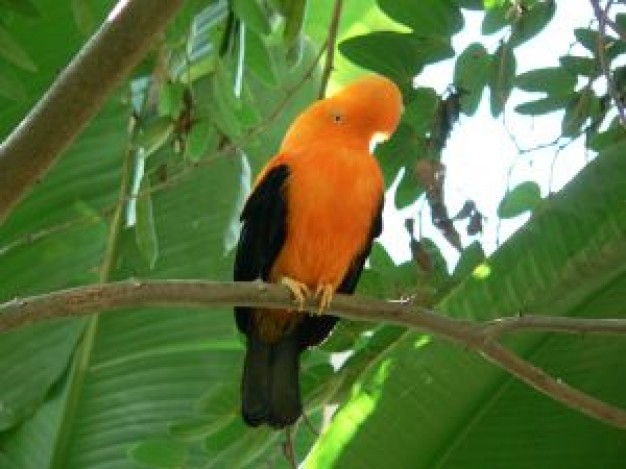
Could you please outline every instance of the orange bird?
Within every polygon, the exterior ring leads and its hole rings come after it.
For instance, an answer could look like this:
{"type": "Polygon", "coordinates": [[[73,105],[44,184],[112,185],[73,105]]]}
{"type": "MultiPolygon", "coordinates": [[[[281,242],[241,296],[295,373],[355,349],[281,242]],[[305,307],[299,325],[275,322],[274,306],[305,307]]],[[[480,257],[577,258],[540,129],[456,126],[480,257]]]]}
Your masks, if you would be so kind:
{"type": "Polygon", "coordinates": [[[337,322],[337,317],[323,313],[330,305],[334,292],[353,293],[374,239],[381,233],[384,184],[382,173],[370,150],[373,140],[380,136],[389,137],[397,126],[402,109],[401,93],[393,82],[380,76],[368,76],[351,84],[333,96],[314,103],[295,120],[285,136],[280,149],[259,174],[241,215],[242,228],[235,258],[234,279],[238,281],[262,280],[286,285],[302,307],[307,296],[314,294],[320,301],[319,314],[313,315],[297,311],[259,309],[244,307],[235,308],[237,328],[248,337],[241,389],[243,420],[251,426],[266,424],[278,428],[293,424],[302,413],[299,383],[299,357],[302,351],[323,341],[337,322]]]}

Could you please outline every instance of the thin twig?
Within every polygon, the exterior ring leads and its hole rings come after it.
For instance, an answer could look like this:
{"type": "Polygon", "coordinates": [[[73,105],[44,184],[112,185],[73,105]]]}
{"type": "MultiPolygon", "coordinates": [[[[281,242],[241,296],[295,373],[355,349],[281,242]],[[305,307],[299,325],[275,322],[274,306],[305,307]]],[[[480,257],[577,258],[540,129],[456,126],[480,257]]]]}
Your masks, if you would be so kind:
{"type": "MultiPolygon", "coordinates": [[[[115,204],[101,210],[101,217],[107,217],[115,212],[118,204],[125,204],[131,200],[147,196],[164,190],[181,181],[187,176],[194,173],[195,169],[202,165],[209,165],[221,158],[230,154],[238,148],[250,142],[255,137],[263,133],[280,115],[288,104],[302,87],[306,80],[312,77],[317,68],[325,49],[325,42],[297,82],[285,90],[284,96],[263,121],[246,132],[236,144],[230,142],[210,157],[190,165],[188,164],[179,172],[169,177],[166,181],[154,184],[134,195],[126,195],[118,200],[115,204]]],[[[100,218],[89,215],[75,218],[62,224],[44,228],[35,232],[20,235],[12,241],[0,247],[0,256],[4,255],[12,249],[36,242],[47,237],[72,228],[81,224],[95,223],[100,222],[100,218]]]]}
{"type": "MultiPolygon", "coordinates": [[[[394,302],[337,294],[332,303],[333,314],[356,320],[394,324],[432,334],[450,342],[472,349],[534,388],[563,404],[586,415],[622,429],[626,429],[626,411],[610,405],[584,393],[549,375],[502,346],[497,340],[499,335],[523,330],[590,333],[625,333],[626,320],[615,319],[611,320],[571,319],[571,326],[566,326],[566,318],[554,318],[526,316],[482,323],[448,317],[406,301],[394,302]]],[[[0,333],[47,319],[83,316],[101,312],[141,306],[201,308],[231,307],[235,305],[278,309],[293,308],[294,304],[288,290],[281,286],[256,282],[216,282],[180,280],[142,281],[129,280],[120,282],[79,287],[22,299],[15,299],[0,305],[0,333]]],[[[305,306],[306,311],[317,311],[318,305],[312,298],[305,306]]]]}
{"type": "Polygon", "coordinates": [[[612,0],[608,0],[604,9],[600,8],[599,0],[590,0],[595,15],[598,21],[598,29],[599,31],[597,43],[597,47],[598,57],[601,69],[607,81],[607,91],[611,97],[617,109],[622,126],[626,126],[626,110],[619,94],[617,91],[605,52],[606,36],[606,27],[609,10],[613,3],[612,0]]]}
{"type": "Polygon", "coordinates": [[[318,96],[319,99],[323,99],[325,95],[327,86],[334,67],[334,56],[342,9],[343,4],[343,0],[335,0],[333,13],[330,25],[326,50],[327,50],[324,68],[322,74],[320,88],[318,96]]]}

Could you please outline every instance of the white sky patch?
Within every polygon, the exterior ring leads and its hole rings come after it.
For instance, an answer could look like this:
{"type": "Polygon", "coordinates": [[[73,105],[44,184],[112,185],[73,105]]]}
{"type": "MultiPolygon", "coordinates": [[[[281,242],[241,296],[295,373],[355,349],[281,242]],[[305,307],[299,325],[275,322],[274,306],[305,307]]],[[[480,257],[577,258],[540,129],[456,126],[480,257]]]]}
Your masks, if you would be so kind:
{"type": "MultiPolygon", "coordinates": [[[[506,191],[525,181],[535,181],[540,185],[543,197],[560,189],[586,165],[592,155],[587,154],[582,141],[575,142],[557,154],[555,147],[520,154],[507,130],[513,134],[518,146],[524,150],[554,141],[561,133],[562,112],[556,112],[537,118],[517,114],[513,109],[517,104],[541,98],[543,94],[529,93],[514,90],[506,106],[504,125],[502,118],[494,119],[489,111],[489,91],[485,89],[478,112],[472,117],[461,116],[460,120],[454,127],[442,155],[442,161],[446,167],[445,201],[451,217],[458,212],[466,200],[473,200],[485,218],[483,236],[470,237],[465,234],[466,221],[455,224],[466,246],[474,239],[479,239],[488,255],[529,219],[528,213],[513,219],[499,221],[496,214],[498,206],[506,191]]],[[[574,27],[586,27],[593,16],[590,4],[584,2],[574,8],[567,2],[558,2],[556,14],[548,27],[535,38],[515,49],[518,74],[537,68],[559,66],[559,57],[566,54],[575,40],[573,33],[574,27]]],[[[399,211],[390,203],[395,185],[391,185],[385,210],[385,230],[381,239],[395,261],[402,262],[410,259],[409,238],[404,227],[404,218],[412,217],[421,209],[421,235],[433,239],[442,250],[451,269],[458,259],[458,254],[431,224],[428,204],[421,198],[414,205],[399,211]]],[[[484,37],[480,32],[483,14],[464,11],[465,25],[463,30],[454,37],[453,44],[457,57],[471,42],[481,42],[491,54],[498,46],[502,33],[484,37]]],[[[454,60],[429,66],[414,80],[417,86],[432,87],[440,94],[453,80],[454,60]]],[[[581,55],[589,55],[582,47],[576,46],[571,52],[581,55]]]]}

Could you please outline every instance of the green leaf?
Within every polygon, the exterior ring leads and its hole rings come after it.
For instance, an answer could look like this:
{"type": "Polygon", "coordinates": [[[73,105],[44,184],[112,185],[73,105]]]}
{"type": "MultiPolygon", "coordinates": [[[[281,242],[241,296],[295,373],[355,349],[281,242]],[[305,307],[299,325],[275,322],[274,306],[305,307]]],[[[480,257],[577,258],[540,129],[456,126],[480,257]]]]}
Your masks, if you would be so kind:
{"type": "Polygon", "coordinates": [[[410,34],[384,31],[371,33],[366,35],[352,37],[340,43],[339,48],[342,54],[352,61],[361,66],[392,78],[401,85],[409,86],[414,76],[422,70],[425,65],[437,62],[453,56],[453,50],[448,40],[441,37],[420,37],[410,34]]]}
{"type": "Polygon", "coordinates": [[[303,27],[305,13],[307,2],[307,0],[291,0],[286,2],[283,10],[283,14],[285,17],[285,26],[283,35],[285,46],[290,47],[295,43],[301,32],[303,27]]]}
{"type": "Polygon", "coordinates": [[[258,0],[232,0],[231,5],[234,13],[253,31],[262,35],[268,35],[271,31],[270,24],[266,13],[258,0]]]}
{"type": "Polygon", "coordinates": [[[500,1],[496,1],[492,5],[486,6],[486,11],[481,26],[481,33],[484,35],[488,35],[496,33],[510,24],[508,17],[508,8],[503,6],[500,1]]]}
{"type": "Polygon", "coordinates": [[[159,255],[158,239],[154,219],[150,180],[146,174],[142,179],[136,206],[136,221],[135,232],[136,240],[139,250],[150,267],[153,270],[159,255]]]}
{"type": "Polygon", "coordinates": [[[24,102],[27,98],[27,94],[23,84],[7,67],[0,74],[0,95],[17,102],[24,102]]]}
{"type": "Polygon", "coordinates": [[[593,108],[593,104],[597,99],[592,89],[590,88],[585,88],[580,92],[575,94],[573,99],[569,101],[566,107],[562,122],[562,136],[573,137],[578,135],[584,123],[588,119],[593,108]]]}
{"type": "Polygon", "coordinates": [[[482,247],[479,241],[474,241],[471,245],[467,246],[463,251],[457,264],[454,269],[453,276],[456,280],[461,280],[465,277],[471,275],[479,265],[485,261],[486,256],[482,247]]]}
{"type": "Polygon", "coordinates": [[[512,218],[520,215],[527,211],[532,211],[538,206],[541,201],[541,194],[539,186],[536,182],[528,181],[518,185],[507,193],[500,203],[498,207],[497,213],[500,218],[512,218]]]}
{"type": "Polygon", "coordinates": [[[526,115],[539,115],[565,109],[569,102],[576,98],[573,92],[569,95],[549,96],[537,100],[519,104],[515,108],[516,112],[526,115]]]}
{"type": "Polygon", "coordinates": [[[490,57],[482,44],[478,43],[472,43],[459,55],[455,63],[454,76],[454,83],[460,94],[461,111],[467,115],[472,115],[476,112],[482,96],[483,90],[487,85],[489,74],[490,57]]]}
{"type": "Polygon", "coordinates": [[[95,13],[91,4],[88,0],[72,0],[71,4],[76,24],[81,33],[86,36],[94,32],[97,26],[95,15],[95,13]]]}
{"type": "MultiPolygon", "coordinates": [[[[455,347],[439,339],[408,332],[364,372],[305,462],[305,468],[383,467],[387,469],[467,468],[531,469],[604,467],[618,469],[622,466],[623,431],[591,419],[556,402],[481,359],[463,347],[455,347]],[[542,435],[534,446],[519,438],[542,435]],[[533,418],[519,419],[520,411],[533,418]],[[389,431],[391,421],[398,431],[389,431]]],[[[467,277],[436,306],[439,313],[478,322],[529,312],[563,317],[624,317],[623,307],[626,276],[624,265],[626,213],[622,208],[626,189],[626,142],[605,151],[559,193],[542,203],[527,225],[515,234],[486,262],[489,272],[485,277],[467,277]],[[591,266],[594,282],[589,282],[591,266]]],[[[521,334],[506,342],[516,353],[565,382],[614,405],[625,406],[624,377],[615,371],[626,352],[626,341],[589,336],[582,340],[569,335],[521,334]]]]}
{"type": "Polygon", "coordinates": [[[611,146],[626,140],[626,130],[619,121],[613,123],[606,131],[597,133],[587,142],[587,147],[598,152],[602,151],[611,146]]]}
{"type": "Polygon", "coordinates": [[[148,467],[163,469],[177,469],[183,467],[187,458],[186,447],[181,443],[168,439],[163,438],[143,441],[135,445],[129,450],[129,454],[135,462],[148,467]]]}
{"type": "Polygon", "coordinates": [[[135,143],[138,147],[142,148],[144,152],[142,156],[146,158],[150,156],[165,145],[165,144],[172,135],[174,128],[174,124],[171,118],[167,117],[159,117],[146,124],[142,132],[137,137],[135,143]]]}
{"type": "Polygon", "coordinates": [[[245,65],[252,73],[264,83],[274,87],[278,84],[278,79],[276,75],[276,67],[273,59],[265,39],[252,31],[246,33],[246,44],[245,65]]]}
{"type": "Polygon", "coordinates": [[[512,31],[509,41],[512,47],[516,47],[533,38],[546,27],[553,17],[555,12],[556,6],[555,0],[539,1],[525,8],[517,19],[513,24],[512,31]]]}
{"type": "Polygon", "coordinates": [[[598,60],[590,58],[569,55],[565,56],[561,56],[559,60],[562,66],[571,73],[577,75],[581,75],[587,77],[597,77],[600,72],[598,60]]]}
{"type": "Polygon", "coordinates": [[[559,96],[572,94],[577,81],[576,76],[562,68],[550,67],[531,70],[521,74],[516,77],[514,82],[515,86],[523,90],[531,92],[544,92],[552,96],[559,96]]]}
{"type": "Polygon", "coordinates": [[[192,161],[198,161],[216,150],[219,144],[219,138],[217,130],[208,120],[200,120],[193,125],[186,138],[185,145],[185,156],[192,161]]]}
{"type": "Polygon", "coordinates": [[[516,68],[516,60],[512,48],[506,43],[501,43],[491,59],[491,63],[489,80],[490,96],[490,106],[492,117],[498,117],[503,111],[513,86],[516,68]]]}
{"type": "Polygon", "coordinates": [[[39,8],[30,0],[0,0],[0,6],[15,11],[15,12],[28,17],[37,17],[41,15],[39,8]]]}
{"type": "Polygon", "coordinates": [[[425,36],[434,36],[438,35],[449,36],[461,30],[463,23],[463,18],[459,8],[455,1],[449,0],[422,0],[418,2],[407,0],[376,0],[382,11],[395,20],[410,27],[416,35],[425,36]]]}
{"type": "Polygon", "coordinates": [[[574,34],[578,42],[586,49],[593,54],[597,53],[598,47],[599,34],[598,31],[587,28],[574,28],[574,34]]]}
{"type": "Polygon", "coordinates": [[[184,95],[186,90],[186,86],[179,82],[168,82],[161,87],[158,106],[158,112],[159,116],[169,117],[172,120],[177,119],[184,107],[184,95]]]}
{"type": "Polygon", "coordinates": [[[17,66],[27,71],[34,72],[38,69],[34,62],[24,48],[11,36],[7,30],[0,26],[0,56],[17,66]]]}

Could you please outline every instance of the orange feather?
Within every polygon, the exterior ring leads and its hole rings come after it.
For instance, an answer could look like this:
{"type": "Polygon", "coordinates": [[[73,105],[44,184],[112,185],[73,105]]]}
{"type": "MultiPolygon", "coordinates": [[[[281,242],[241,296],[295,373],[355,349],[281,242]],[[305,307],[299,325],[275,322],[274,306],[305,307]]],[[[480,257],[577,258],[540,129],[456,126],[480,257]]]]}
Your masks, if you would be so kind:
{"type": "MultiPolygon", "coordinates": [[[[285,163],[290,169],[289,181],[284,190],[288,209],[287,220],[287,236],[283,247],[271,270],[270,281],[277,282],[283,277],[289,277],[305,284],[314,292],[320,285],[329,284],[336,290],[355,258],[367,242],[371,224],[384,193],[384,180],[380,169],[370,150],[372,141],[380,136],[389,137],[397,126],[402,110],[402,97],[396,85],[388,79],[378,76],[368,76],[346,87],[336,95],[315,103],[299,116],[287,132],[278,155],[271,159],[257,179],[257,184],[270,169],[285,163]]],[[[276,340],[289,322],[297,322],[298,317],[287,311],[259,310],[256,317],[264,336],[271,341],[276,340]]]]}
{"type": "MultiPolygon", "coordinates": [[[[374,238],[380,233],[384,183],[381,171],[370,150],[372,142],[378,135],[390,136],[398,124],[402,108],[401,94],[396,86],[386,78],[370,76],[351,84],[332,97],[314,103],[294,121],[283,140],[279,153],[270,160],[259,176],[242,214],[243,225],[235,260],[234,279],[241,280],[260,278],[272,282],[283,282],[299,295],[307,291],[320,292],[320,311],[328,306],[336,290],[346,293],[353,292],[374,238]]],[[[278,428],[293,424],[302,413],[298,374],[300,353],[309,346],[319,344],[331,331],[338,319],[330,315],[312,317],[300,312],[236,307],[235,312],[237,326],[246,336],[246,351],[242,380],[242,417],[251,426],[266,424],[278,428]]]]}

